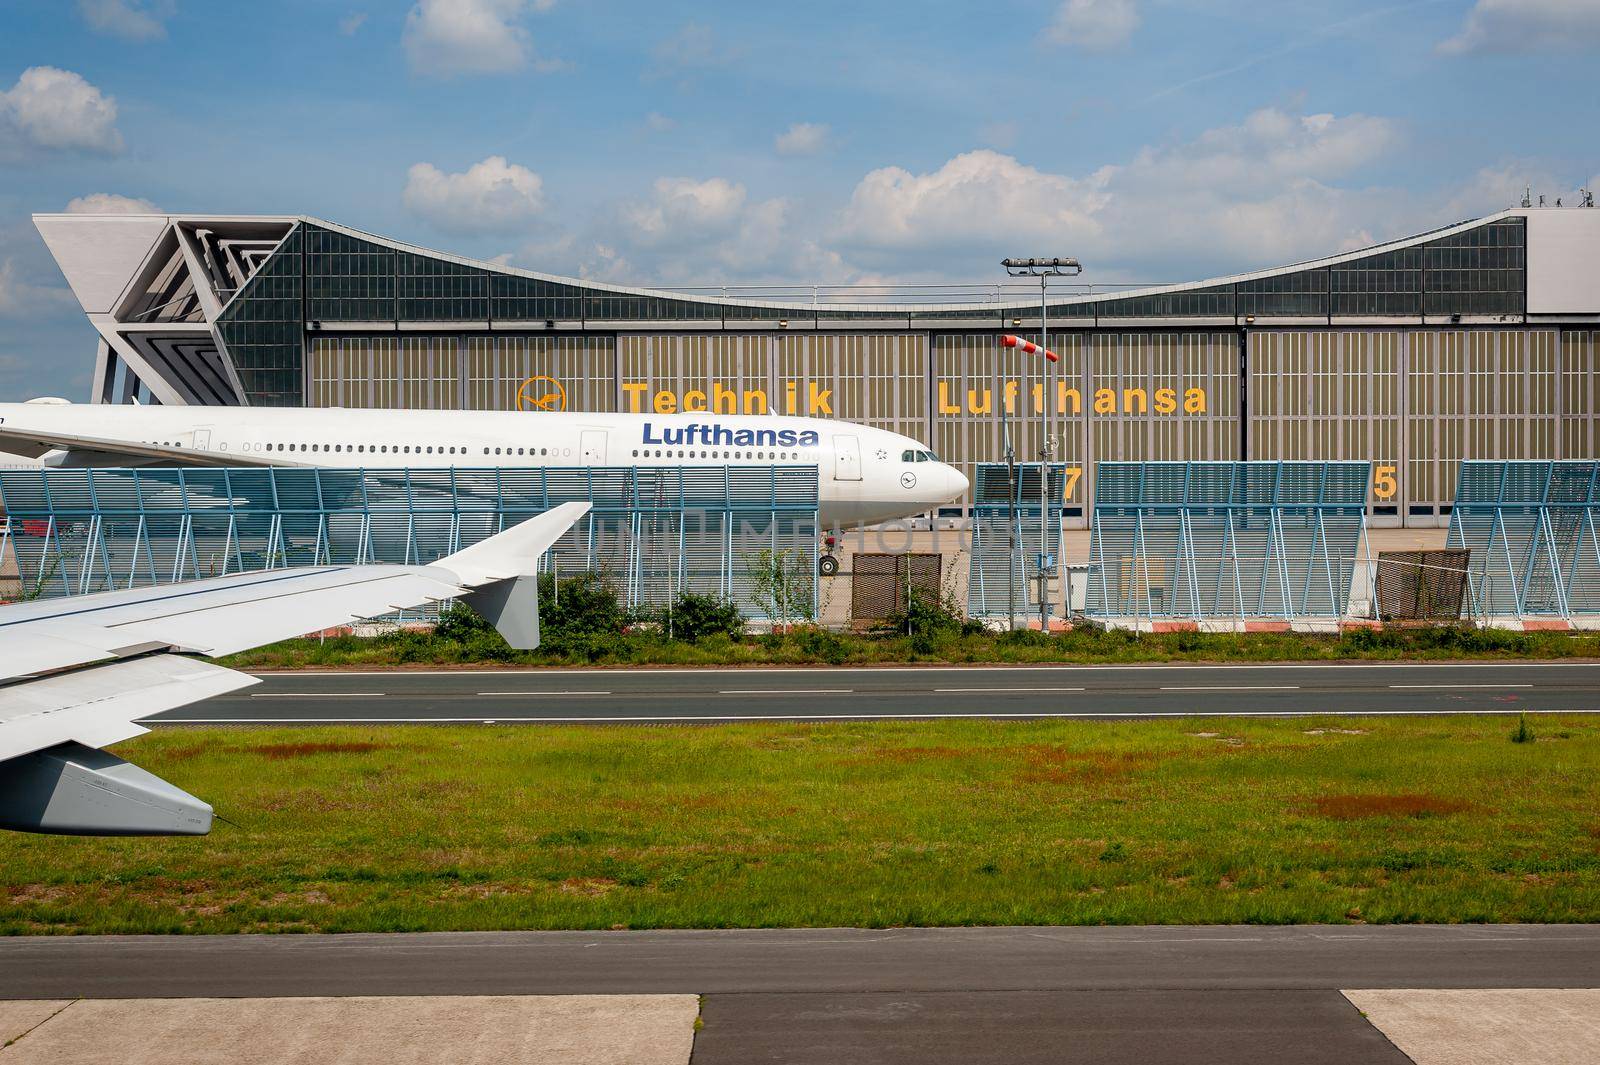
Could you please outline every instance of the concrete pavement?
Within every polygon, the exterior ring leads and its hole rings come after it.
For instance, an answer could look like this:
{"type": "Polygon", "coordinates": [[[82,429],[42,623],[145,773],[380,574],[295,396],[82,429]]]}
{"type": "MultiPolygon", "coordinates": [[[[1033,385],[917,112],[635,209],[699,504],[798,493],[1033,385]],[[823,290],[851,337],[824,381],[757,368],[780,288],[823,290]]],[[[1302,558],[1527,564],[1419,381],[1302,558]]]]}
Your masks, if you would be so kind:
{"type": "Polygon", "coordinates": [[[1347,991],[1344,996],[1417,1065],[1504,1065],[1510,1061],[1525,1065],[1590,1065],[1600,1058],[1600,989],[1416,989],[1347,991]]]}
{"type": "Polygon", "coordinates": [[[159,715],[151,721],[173,723],[490,722],[717,722],[747,720],[838,720],[957,717],[1005,718],[1236,715],[1505,713],[1558,711],[1600,712],[1600,662],[1444,662],[1227,665],[1039,666],[708,669],[585,669],[306,672],[267,674],[259,686],[159,715]]]}
{"type": "Polygon", "coordinates": [[[702,994],[704,1027],[696,1038],[693,1065],[754,1062],[954,1064],[1036,1062],[1188,1063],[1403,1062],[1409,1060],[1340,993],[1344,990],[1600,987],[1600,926],[1435,926],[858,929],[424,934],[418,935],[37,938],[0,940],[0,999],[447,995],[702,994]]]}
{"type": "Polygon", "coordinates": [[[693,995],[627,996],[385,997],[196,999],[93,999],[45,1003],[52,1011],[0,1052],[3,1065],[375,1065],[507,1065],[688,1065],[699,1006],[693,995]]]}

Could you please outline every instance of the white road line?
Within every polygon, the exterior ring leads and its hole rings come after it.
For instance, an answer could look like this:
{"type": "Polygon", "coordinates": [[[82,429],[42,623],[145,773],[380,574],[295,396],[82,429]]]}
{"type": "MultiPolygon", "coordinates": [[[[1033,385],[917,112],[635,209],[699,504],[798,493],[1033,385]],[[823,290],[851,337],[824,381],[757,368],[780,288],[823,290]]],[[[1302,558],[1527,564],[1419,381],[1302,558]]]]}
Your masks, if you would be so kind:
{"type": "MultiPolygon", "coordinates": [[[[1565,714],[1595,716],[1600,710],[1493,709],[1318,711],[1140,712],[1132,713],[1078,712],[918,714],[633,716],[500,718],[492,724],[595,723],[757,722],[764,721],[786,722],[967,719],[1087,719],[1244,718],[1257,719],[1294,718],[1474,716],[1486,715],[1505,716],[1525,713],[1552,715],[1565,714]]],[[[359,718],[144,718],[141,723],[154,725],[173,724],[398,724],[491,723],[480,717],[418,717],[384,718],[363,717],[359,718]]]]}
{"type": "Polygon", "coordinates": [[[722,690],[717,694],[726,695],[766,695],[849,694],[853,693],[853,689],[750,689],[746,690],[722,690]]]}
{"type": "Polygon", "coordinates": [[[551,691],[491,691],[474,693],[480,697],[517,697],[540,696],[602,696],[611,695],[611,691],[575,690],[555,690],[551,691]]]}
{"type": "Polygon", "coordinates": [[[1300,690],[1298,685],[1265,685],[1263,686],[1164,686],[1158,689],[1162,691],[1252,691],[1283,690],[1300,690]]]}
{"type": "Polygon", "coordinates": [[[1517,683],[1515,684],[1393,684],[1387,686],[1392,689],[1495,689],[1518,688],[1532,688],[1536,686],[1530,683],[1517,683]]]}
{"type": "Polygon", "coordinates": [[[292,693],[252,693],[249,698],[367,698],[384,697],[389,693],[373,692],[346,692],[316,693],[294,692],[292,693]]]}
{"type": "Polygon", "coordinates": [[[1082,687],[975,687],[973,688],[937,688],[932,690],[936,693],[1021,693],[1044,692],[1081,692],[1087,690],[1082,687]]]}

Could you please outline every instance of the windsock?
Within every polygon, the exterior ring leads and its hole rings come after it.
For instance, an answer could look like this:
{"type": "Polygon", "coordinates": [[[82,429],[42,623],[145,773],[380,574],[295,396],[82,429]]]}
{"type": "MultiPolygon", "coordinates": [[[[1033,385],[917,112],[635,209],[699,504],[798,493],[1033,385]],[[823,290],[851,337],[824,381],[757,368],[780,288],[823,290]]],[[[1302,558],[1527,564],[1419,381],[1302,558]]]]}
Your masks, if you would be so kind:
{"type": "Polygon", "coordinates": [[[1028,354],[1037,354],[1042,353],[1051,362],[1059,361],[1058,356],[1053,352],[1034,343],[1023,339],[1017,336],[1008,334],[1001,337],[1002,346],[1019,349],[1028,354]]]}

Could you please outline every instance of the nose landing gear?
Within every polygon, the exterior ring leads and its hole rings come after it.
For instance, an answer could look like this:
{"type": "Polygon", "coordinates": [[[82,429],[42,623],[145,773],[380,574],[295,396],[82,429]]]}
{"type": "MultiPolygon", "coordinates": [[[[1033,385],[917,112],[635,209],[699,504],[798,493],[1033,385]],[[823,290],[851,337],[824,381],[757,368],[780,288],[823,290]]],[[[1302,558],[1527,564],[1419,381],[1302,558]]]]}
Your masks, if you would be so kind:
{"type": "Polygon", "coordinates": [[[833,535],[828,535],[823,538],[822,551],[818,560],[818,571],[821,576],[830,577],[836,575],[839,570],[839,561],[833,552],[837,544],[837,538],[833,535]]]}

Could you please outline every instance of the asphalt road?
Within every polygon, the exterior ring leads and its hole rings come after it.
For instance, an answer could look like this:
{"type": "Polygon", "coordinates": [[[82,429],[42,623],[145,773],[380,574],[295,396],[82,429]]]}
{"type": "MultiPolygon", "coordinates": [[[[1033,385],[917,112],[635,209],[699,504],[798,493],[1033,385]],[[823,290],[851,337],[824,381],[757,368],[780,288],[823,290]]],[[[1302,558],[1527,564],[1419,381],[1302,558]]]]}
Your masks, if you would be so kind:
{"type": "Polygon", "coordinates": [[[694,669],[321,672],[267,674],[259,686],[152,717],[167,723],[495,722],[532,721],[671,723],[752,720],[840,720],[979,716],[997,718],[1237,715],[1509,713],[1555,711],[1600,712],[1600,663],[1449,663],[1434,664],[1200,665],[746,669],[694,669]]]}
{"type": "Polygon", "coordinates": [[[1600,926],[1475,926],[1267,927],[853,929],[309,936],[20,938],[0,941],[0,998],[626,993],[689,992],[706,996],[693,1062],[883,1063],[1088,1062],[1122,1063],[1408,1062],[1340,993],[1341,989],[1600,986],[1600,926]]]}

